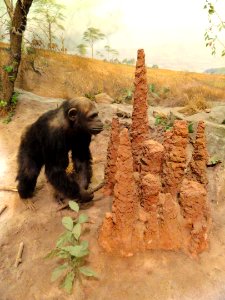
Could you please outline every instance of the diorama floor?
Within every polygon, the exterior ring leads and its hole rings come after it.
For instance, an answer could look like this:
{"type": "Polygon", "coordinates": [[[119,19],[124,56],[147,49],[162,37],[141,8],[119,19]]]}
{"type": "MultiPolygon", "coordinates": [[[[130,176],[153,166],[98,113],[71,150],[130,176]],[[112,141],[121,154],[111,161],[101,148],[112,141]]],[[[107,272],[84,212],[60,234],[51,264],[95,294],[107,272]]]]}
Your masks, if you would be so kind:
{"type": "MultiPolygon", "coordinates": [[[[99,275],[99,279],[84,279],[82,285],[75,283],[72,295],[68,295],[58,287],[58,282],[50,283],[51,271],[60,263],[55,259],[44,259],[47,253],[54,248],[57,238],[63,231],[61,220],[63,216],[74,214],[70,210],[57,211],[59,205],[53,198],[51,189],[47,183],[43,172],[38,181],[38,190],[34,198],[37,211],[26,210],[24,204],[20,201],[16,192],[0,191],[0,209],[5,203],[7,207],[0,217],[0,300],[62,300],[66,299],[109,300],[178,300],[182,299],[201,300],[225,300],[225,202],[211,203],[211,209],[213,222],[210,237],[210,245],[208,250],[200,255],[198,259],[193,259],[181,253],[161,251],[149,251],[127,258],[114,257],[104,252],[99,246],[97,240],[99,227],[106,212],[110,211],[112,199],[104,197],[100,191],[96,193],[93,204],[82,206],[81,210],[88,215],[90,221],[85,227],[84,238],[89,241],[91,254],[88,258],[88,263],[99,275]],[[17,268],[14,266],[20,242],[24,242],[24,250],[21,264],[17,268]]],[[[31,123],[43,112],[56,107],[58,100],[41,101],[38,97],[32,100],[27,96],[21,98],[12,122],[7,125],[0,122],[0,187],[16,186],[15,180],[16,174],[16,156],[21,134],[25,126],[31,123]]],[[[93,140],[92,147],[94,174],[94,185],[100,182],[103,178],[109,132],[106,130],[93,140]]]]}

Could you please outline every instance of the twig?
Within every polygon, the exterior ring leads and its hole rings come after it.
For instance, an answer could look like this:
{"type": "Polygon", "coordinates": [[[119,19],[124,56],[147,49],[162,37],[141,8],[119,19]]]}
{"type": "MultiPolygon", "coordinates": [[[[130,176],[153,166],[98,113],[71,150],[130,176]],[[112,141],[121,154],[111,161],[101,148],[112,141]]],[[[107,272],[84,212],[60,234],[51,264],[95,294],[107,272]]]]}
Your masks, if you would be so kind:
{"type": "Polygon", "coordinates": [[[15,265],[16,269],[18,266],[22,261],[22,256],[24,245],[24,244],[22,241],[19,246],[19,248],[16,259],[14,267],[15,265]]]}
{"type": "Polygon", "coordinates": [[[103,182],[102,182],[99,184],[94,188],[90,188],[90,191],[94,193],[95,192],[96,192],[102,188],[105,184],[104,180],[103,182]]]}
{"type": "MultiPolygon", "coordinates": [[[[94,193],[95,192],[96,192],[102,188],[105,184],[105,182],[103,181],[94,188],[90,188],[90,192],[94,193]]],[[[68,207],[69,206],[68,202],[70,201],[67,201],[67,202],[58,208],[57,208],[56,212],[60,211],[68,207]]],[[[77,201],[77,199],[73,200],[76,201],[77,201]]]]}
{"type": "Polygon", "coordinates": [[[8,186],[9,187],[5,186],[0,186],[0,191],[5,191],[14,192],[18,192],[18,189],[17,188],[8,186]]]}
{"type": "Polygon", "coordinates": [[[7,205],[4,205],[0,210],[0,216],[2,214],[7,207],[7,205]]]}

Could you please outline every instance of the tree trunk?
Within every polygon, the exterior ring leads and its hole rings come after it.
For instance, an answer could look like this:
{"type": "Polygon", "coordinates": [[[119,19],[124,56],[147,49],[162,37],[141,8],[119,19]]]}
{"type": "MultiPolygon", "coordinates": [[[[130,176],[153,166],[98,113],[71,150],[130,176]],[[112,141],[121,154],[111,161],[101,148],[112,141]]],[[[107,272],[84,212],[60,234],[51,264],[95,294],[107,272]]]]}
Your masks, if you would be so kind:
{"type": "Polygon", "coordinates": [[[28,13],[33,0],[23,0],[23,7],[21,0],[18,0],[14,12],[12,22],[12,27],[10,31],[10,56],[5,66],[3,73],[3,97],[4,101],[6,101],[8,105],[10,105],[11,99],[14,91],[14,87],[17,76],[20,63],[21,59],[21,54],[22,36],[25,29],[26,23],[26,17],[28,13]]]}
{"type": "Polygon", "coordinates": [[[50,50],[52,50],[52,33],[51,28],[51,24],[49,21],[49,27],[48,25],[49,29],[48,27],[49,35],[49,42],[50,50]]]}

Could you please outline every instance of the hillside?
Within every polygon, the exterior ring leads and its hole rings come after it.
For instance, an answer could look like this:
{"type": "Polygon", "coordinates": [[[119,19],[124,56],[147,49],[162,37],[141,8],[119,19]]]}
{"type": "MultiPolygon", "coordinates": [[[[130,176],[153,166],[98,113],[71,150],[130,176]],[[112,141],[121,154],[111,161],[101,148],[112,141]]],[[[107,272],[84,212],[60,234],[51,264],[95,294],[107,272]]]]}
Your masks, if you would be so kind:
{"type": "Polygon", "coordinates": [[[212,68],[205,70],[205,72],[203,73],[214,74],[225,74],[225,67],[220,67],[222,68],[212,68]]]}
{"type": "MultiPolygon", "coordinates": [[[[134,66],[118,64],[114,64],[94,59],[86,58],[74,55],[69,55],[51,51],[32,49],[29,54],[23,55],[23,58],[17,83],[17,87],[30,91],[42,96],[63,98],[72,97],[76,95],[88,95],[92,98],[96,93],[105,92],[115,99],[116,103],[124,100],[131,94],[133,87],[133,82],[134,66]]],[[[150,94],[149,98],[151,104],[157,104],[165,106],[185,105],[190,100],[200,99],[204,101],[220,101],[225,99],[225,75],[214,75],[158,69],[148,68],[148,83],[150,94]]],[[[4,64],[7,54],[4,44],[0,44],[0,65],[4,64]]]]}

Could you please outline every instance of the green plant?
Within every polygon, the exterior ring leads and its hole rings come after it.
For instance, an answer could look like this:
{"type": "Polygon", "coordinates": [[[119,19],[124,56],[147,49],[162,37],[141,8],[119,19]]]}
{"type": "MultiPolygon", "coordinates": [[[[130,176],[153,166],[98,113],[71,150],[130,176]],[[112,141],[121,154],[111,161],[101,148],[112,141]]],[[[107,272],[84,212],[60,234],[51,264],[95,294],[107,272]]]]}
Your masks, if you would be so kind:
{"type": "Polygon", "coordinates": [[[225,125],[225,119],[224,119],[221,124],[225,125]]]}
{"type": "Polygon", "coordinates": [[[148,87],[149,92],[154,93],[156,91],[155,86],[154,84],[149,84],[148,87]]]}
{"type": "Polygon", "coordinates": [[[12,121],[12,117],[13,117],[15,112],[13,111],[15,110],[11,111],[10,111],[7,116],[3,121],[4,124],[7,124],[11,122],[12,121]]]}
{"type": "Polygon", "coordinates": [[[7,67],[7,65],[3,67],[4,71],[8,72],[6,73],[11,73],[13,70],[14,69],[13,66],[9,65],[7,67]]]}
{"type": "Polygon", "coordinates": [[[189,133],[193,133],[194,131],[193,127],[193,123],[191,121],[188,125],[188,131],[189,133]]]}
{"type": "Polygon", "coordinates": [[[172,122],[166,118],[164,118],[160,116],[156,116],[155,119],[155,124],[156,126],[160,125],[163,126],[165,131],[172,129],[173,125],[173,122],[172,122]]]}
{"type": "Polygon", "coordinates": [[[6,101],[2,100],[0,100],[0,108],[6,107],[7,103],[6,101]]]}
{"type": "Polygon", "coordinates": [[[18,92],[14,92],[12,97],[11,102],[13,105],[16,105],[18,101],[19,92],[18,94],[18,92]]]}
{"type": "MultiPolygon", "coordinates": [[[[66,230],[58,239],[56,243],[56,248],[51,251],[46,257],[48,258],[57,257],[63,260],[65,262],[53,270],[51,278],[52,282],[57,280],[59,277],[63,276],[61,286],[67,293],[71,293],[72,291],[74,280],[77,279],[82,280],[82,276],[93,277],[97,277],[96,273],[92,270],[85,266],[85,259],[89,253],[89,248],[88,241],[84,240],[81,241],[80,239],[82,231],[82,224],[88,222],[88,216],[84,214],[79,214],[75,220],[67,216],[62,218],[62,223],[66,230]]],[[[77,203],[73,201],[69,201],[69,207],[74,211],[78,213],[79,211],[79,207],[77,203]]]]}

